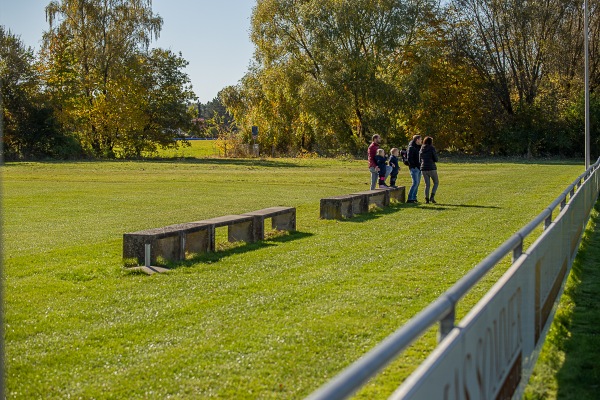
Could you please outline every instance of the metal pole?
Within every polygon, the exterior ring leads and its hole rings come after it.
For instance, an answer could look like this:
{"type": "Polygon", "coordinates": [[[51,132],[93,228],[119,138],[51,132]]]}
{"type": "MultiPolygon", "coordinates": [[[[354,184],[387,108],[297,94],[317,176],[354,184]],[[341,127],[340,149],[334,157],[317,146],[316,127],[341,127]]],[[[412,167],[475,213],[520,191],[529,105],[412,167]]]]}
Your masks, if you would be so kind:
{"type": "Polygon", "coordinates": [[[589,93],[589,30],[588,26],[589,12],[588,0],[584,0],[584,41],[585,63],[585,169],[587,170],[590,166],[590,121],[589,108],[590,104],[589,93]]]}
{"type": "MultiPolygon", "coordinates": [[[[5,356],[4,325],[0,322],[0,399],[5,399],[5,356]]],[[[4,302],[4,273],[3,269],[4,249],[3,241],[2,239],[3,235],[0,234],[0,321],[4,320],[4,310],[3,306],[4,302]]],[[[4,106],[2,92],[2,80],[0,80],[0,165],[4,164],[3,130],[4,126],[3,118],[4,112],[4,106]]],[[[3,207],[0,207],[0,233],[3,233],[4,219],[3,207]]],[[[3,194],[0,187],[0,200],[3,194]]]]}

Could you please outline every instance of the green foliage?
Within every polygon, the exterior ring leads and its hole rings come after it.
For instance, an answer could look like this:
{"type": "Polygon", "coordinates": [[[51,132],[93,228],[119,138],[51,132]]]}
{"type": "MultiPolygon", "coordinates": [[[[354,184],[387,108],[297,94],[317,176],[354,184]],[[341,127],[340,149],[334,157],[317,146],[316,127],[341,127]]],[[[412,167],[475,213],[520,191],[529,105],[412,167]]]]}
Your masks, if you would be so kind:
{"type": "MultiPolygon", "coordinates": [[[[216,138],[233,132],[242,149],[252,142],[251,126],[259,126],[258,144],[272,155],[316,154],[320,156],[363,155],[373,133],[382,135],[385,146],[403,147],[415,133],[435,137],[439,150],[471,154],[581,157],[583,150],[583,70],[582,33],[583,15],[580,2],[573,0],[526,1],[458,0],[440,2],[433,0],[258,0],[251,19],[251,38],[256,48],[254,61],[238,85],[225,88],[208,104],[197,103],[187,75],[183,71],[188,64],[181,56],[164,49],[149,50],[149,43],[160,34],[162,19],[153,13],[151,0],[53,0],[46,8],[49,25],[38,58],[16,38],[2,30],[2,92],[5,104],[5,151],[8,159],[51,157],[139,158],[177,147],[174,138],[197,136],[216,138]]],[[[592,62],[590,74],[592,97],[592,159],[600,153],[600,128],[594,91],[600,86],[600,64],[592,62]]],[[[591,55],[600,53],[600,14],[592,11],[590,18],[591,55]]]]}
{"type": "Polygon", "coordinates": [[[274,146],[280,150],[298,149],[317,150],[324,153],[330,150],[356,153],[361,152],[373,133],[389,134],[390,138],[401,137],[403,142],[407,139],[397,122],[399,109],[410,101],[412,80],[408,77],[397,79],[407,47],[413,44],[415,32],[429,22],[431,2],[395,1],[316,1],[264,0],[257,4],[252,19],[252,38],[257,48],[255,65],[237,88],[229,88],[223,101],[235,116],[239,126],[258,125],[263,133],[259,139],[262,145],[274,146]]]}
{"type": "MultiPolygon", "coordinates": [[[[573,156],[582,154],[581,145],[584,125],[572,126],[571,108],[576,107],[583,91],[583,65],[582,36],[583,16],[581,3],[576,1],[551,0],[543,3],[534,1],[496,1],[456,0],[451,2],[447,15],[451,26],[452,42],[455,54],[474,69],[486,86],[486,91],[482,93],[495,100],[495,106],[490,108],[488,119],[493,122],[481,140],[493,154],[518,154],[530,157],[551,154],[573,156]]],[[[590,26],[593,38],[599,30],[600,19],[593,11],[590,26]]],[[[591,65],[591,90],[598,85],[597,65],[591,65]]],[[[593,43],[591,49],[592,55],[597,49],[597,44],[593,43]]],[[[598,130],[591,135],[598,137],[598,130]]],[[[598,153],[595,148],[592,157],[598,153]]]]}
{"type": "Polygon", "coordinates": [[[158,37],[163,20],[152,13],[151,1],[95,0],[51,1],[46,10],[50,28],[44,36],[41,62],[45,87],[54,107],[55,114],[65,130],[73,132],[88,155],[95,157],[139,157],[144,152],[153,152],[158,146],[165,147],[174,146],[173,140],[181,130],[190,130],[193,116],[187,108],[187,103],[195,99],[188,76],[182,71],[188,63],[180,56],[166,50],[158,49],[148,50],[151,39],[158,37]]]}
{"type": "Polygon", "coordinates": [[[4,27],[0,26],[0,87],[2,99],[2,116],[4,125],[3,138],[4,157],[9,160],[13,159],[54,157],[61,158],[69,158],[80,154],[80,150],[76,143],[69,137],[62,134],[51,110],[41,92],[40,81],[36,68],[33,50],[25,48],[19,37],[5,31],[4,27]]]}
{"type": "MultiPolygon", "coordinates": [[[[437,3],[426,1],[320,1],[264,0],[258,2],[252,17],[252,39],[256,46],[255,63],[239,85],[225,89],[223,100],[243,131],[256,124],[261,128],[260,144],[291,154],[303,149],[326,155],[343,153],[362,154],[372,134],[381,134],[389,145],[402,146],[414,134],[434,136],[441,149],[451,148],[466,153],[536,156],[555,154],[566,156],[580,155],[578,135],[568,120],[569,109],[576,106],[582,90],[581,9],[577,2],[553,0],[545,3],[512,1],[504,2],[464,0],[437,3]]],[[[600,29],[600,18],[593,12],[590,24],[593,38],[600,29]]],[[[597,66],[592,64],[591,90],[599,84],[597,66]]],[[[598,41],[592,41],[592,54],[597,51],[598,41]]]]}
{"type": "Polygon", "coordinates": [[[178,141],[177,140],[178,146],[174,148],[162,149],[157,150],[156,155],[160,158],[202,158],[220,156],[219,150],[216,145],[216,140],[191,140],[186,143],[182,140],[178,141]]]}
{"type": "Polygon", "coordinates": [[[181,133],[193,129],[192,122],[194,115],[193,111],[187,107],[186,102],[193,100],[195,96],[191,89],[189,78],[182,70],[189,64],[180,55],[176,55],[169,50],[154,49],[147,55],[140,55],[137,66],[139,70],[136,74],[137,79],[135,91],[128,96],[130,105],[136,108],[139,113],[137,120],[122,120],[120,134],[115,141],[115,145],[120,147],[120,157],[141,157],[143,153],[154,153],[158,147],[167,148],[176,146],[175,138],[182,136],[181,133]]]}
{"type": "MultiPolygon", "coordinates": [[[[366,189],[370,178],[365,162],[324,159],[289,160],[204,159],[163,161],[39,163],[7,163],[3,168],[3,230],[6,378],[6,398],[237,398],[303,398],[380,342],[451,285],[546,206],[583,170],[580,163],[505,163],[494,160],[471,163],[440,163],[439,204],[415,206],[401,204],[346,221],[319,220],[319,199],[366,189]],[[298,232],[259,243],[244,245],[183,262],[167,274],[146,276],[122,271],[122,233],[230,214],[237,214],[275,205],[296,206],[298,232]]],[[[358,394],[360,399],[385,398],[423,360],[435,344],[435,328],[358,394]]],[[[460,303],[459,318],[488,290],[507,266],[502,264],[460,303]]],[[[409,176],[403,168],[398,182],[408,184],[409,176]]]]}

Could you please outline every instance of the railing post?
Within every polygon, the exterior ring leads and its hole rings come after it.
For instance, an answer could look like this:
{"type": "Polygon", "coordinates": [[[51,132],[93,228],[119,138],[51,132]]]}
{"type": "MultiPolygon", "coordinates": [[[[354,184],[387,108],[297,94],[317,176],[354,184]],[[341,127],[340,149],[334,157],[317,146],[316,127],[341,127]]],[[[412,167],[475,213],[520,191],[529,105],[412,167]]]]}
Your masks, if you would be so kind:
{"type": "Polygon", "coordinates": [[[566,195],[561,202],[560,208],[561,212],[566,206],[566,195]]]}
{"type": "Polygon", "coordinates": [[[439,321],[440,325],[439,324],[438,339],[438,343],[442,341],[452,330],[455,326],[455,318],[456,314],[455,309],[455,305],[453,305],[451,310],[444,318],[439,321]]]}
{"type": "Polygon", "coordinates": [[[523,251],[523,240],[522,237],[519,243],[513,250],[512,259],[512,263],[513,263],[522,255],[523,251]]]}
{"type": "MultiPolygon", "coordinates": [[[[544,226],[544,230],[545,230],[551,225],[552,221],[552,214],[550,214],[550,216],[545,219],[544,226]]],[[[522,248],[522,245],[521,246],[522,248]]]]}

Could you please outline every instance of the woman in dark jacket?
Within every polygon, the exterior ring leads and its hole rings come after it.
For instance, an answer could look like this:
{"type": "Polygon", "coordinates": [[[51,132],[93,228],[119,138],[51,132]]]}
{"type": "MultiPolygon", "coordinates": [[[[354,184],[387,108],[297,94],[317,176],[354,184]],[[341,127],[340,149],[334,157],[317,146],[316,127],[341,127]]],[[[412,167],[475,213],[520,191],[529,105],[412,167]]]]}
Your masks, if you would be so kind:
{"type": "Polygon", "coordinates": [[[436,203],[435,198],[435,194],[437,190],[439,182],[437,171],[436,162],[439,160],[435,149],[433,145],[432,146],[433,140],[431,137],[427,137],[423,140],[423,144],[420,150],[419,155],[420,169],[425,181],[425,197],[426,203],[436,203]],[[429,197],[430,189],[430,180],[433,180],[434,185],[431,191],[431,197],[429,197]]]}
{"type": "Polygon", "coordinates": [[[412,179],[412,184],[408,194],[407,203],[417,203],[417,198],[418,188],[420,183],[421,177],[420,165],[419,160],[419,152],[421,148],[421,135],[415,135],[409,144],[408,149],[408,156],[407,154],[409,171],[412,179]]]}

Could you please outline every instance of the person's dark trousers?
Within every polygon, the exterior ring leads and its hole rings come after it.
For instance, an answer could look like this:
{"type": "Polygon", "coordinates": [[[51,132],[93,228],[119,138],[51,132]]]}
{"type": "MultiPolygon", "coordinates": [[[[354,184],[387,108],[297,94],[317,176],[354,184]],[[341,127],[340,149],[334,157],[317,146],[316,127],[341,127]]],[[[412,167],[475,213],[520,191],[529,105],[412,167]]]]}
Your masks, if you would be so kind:
{"type": "Polygon", "coordinates": [[[398,174],[391,174],[390,177],[390,186],[395,186],[396,184],[396,182],[398,174]]]}
{"type": "Polygon", "coordinates": [[[430,191],[430,180],[434,181],[433,182],[433,187],[431,191],[431,195],[433,199],[434,198],[439,184],[438,173],[437,175],[437,170],[431,170],[429,171],[422,171],[422,172],[425,182],[426,187],[425,188],[425,196],[427,203],[430,199],[429,195],[430,191]]]}

